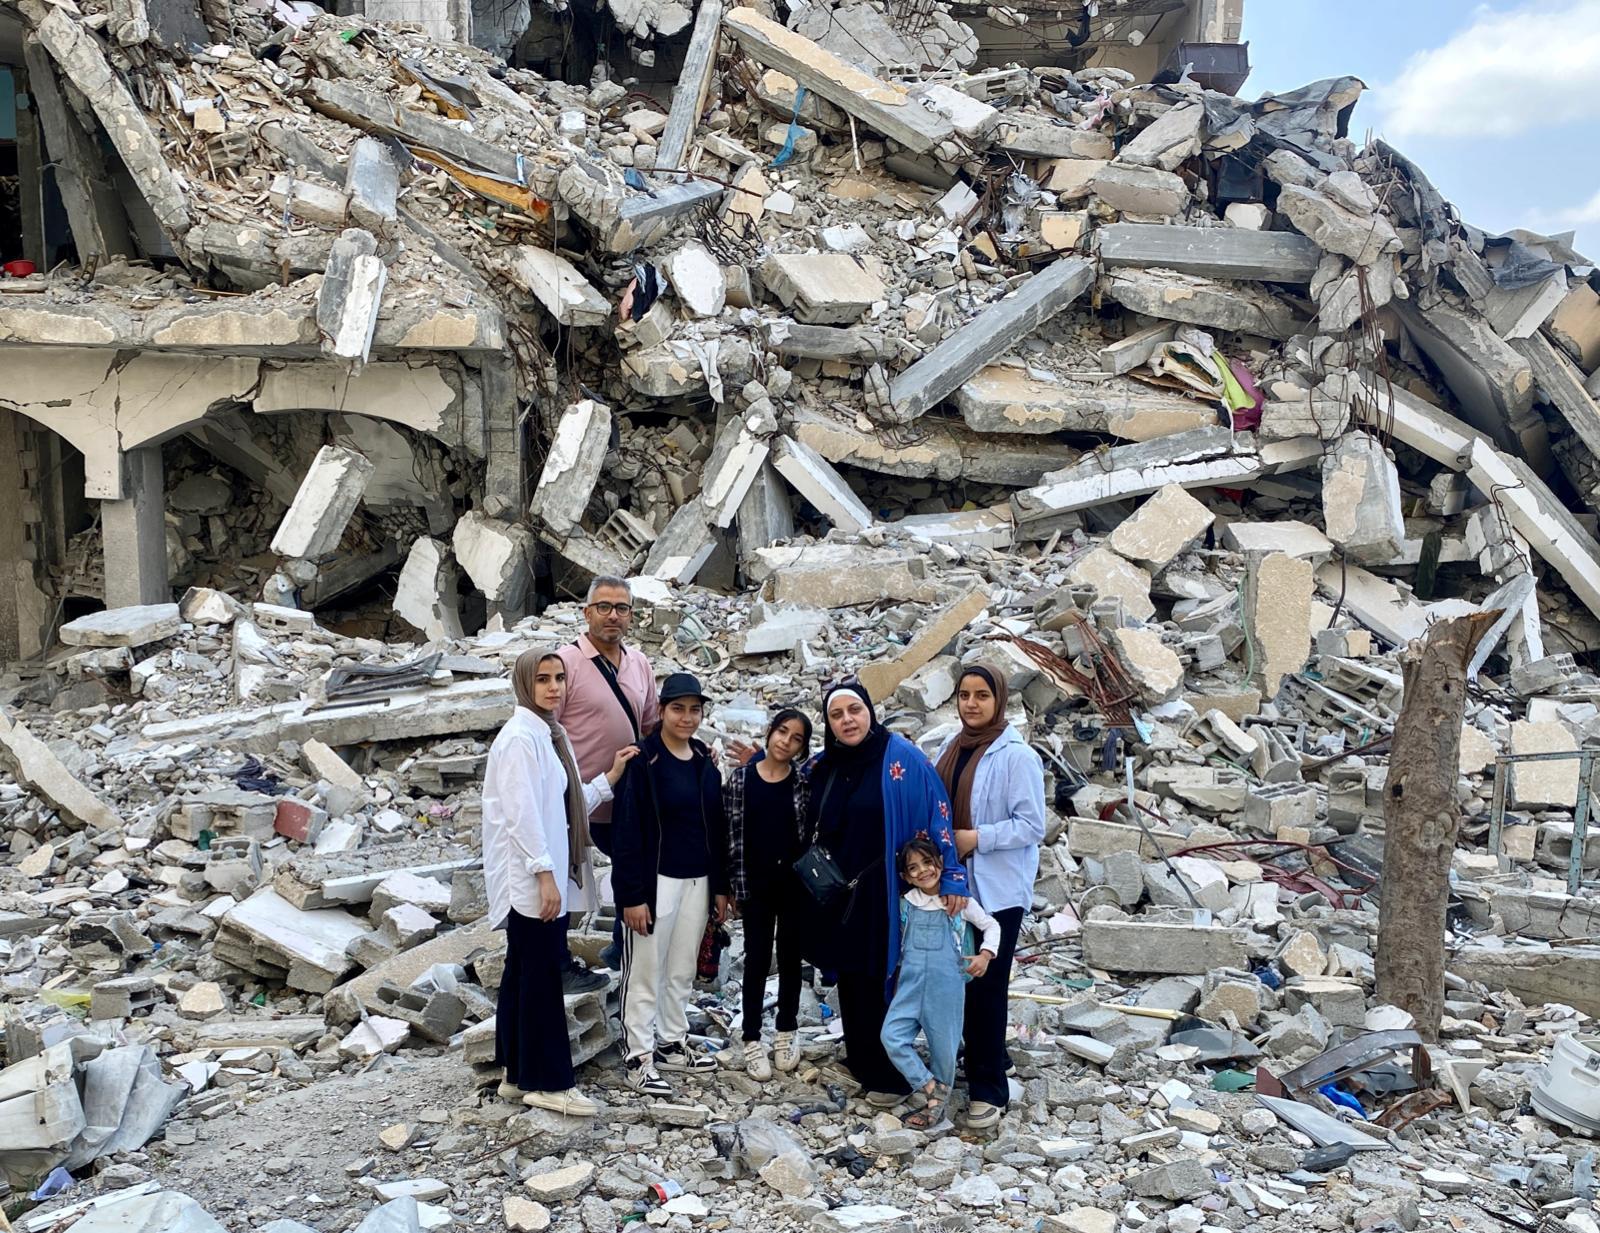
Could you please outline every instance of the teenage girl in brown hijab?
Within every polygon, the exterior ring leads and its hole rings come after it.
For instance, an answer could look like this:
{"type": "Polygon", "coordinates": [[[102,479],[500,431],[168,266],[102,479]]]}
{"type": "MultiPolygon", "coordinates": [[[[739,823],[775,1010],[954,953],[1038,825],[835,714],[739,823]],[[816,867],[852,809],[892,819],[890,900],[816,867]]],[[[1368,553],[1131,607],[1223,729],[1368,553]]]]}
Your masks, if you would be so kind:
{"type": "Polygon", "coordinates": [[[967,984],[964,1035],[965,1071],[969,1093],[967,1124],[976,1130],[998,1124],[1009,1100],[1008,1059],[1005,1043],[1010,971],[1023,916],[1031,905],[1040,844],[1044,835],[1043,762],[1005,718],[1008,693],[1005,677],[977,664],[964,668],[957,687],[957,707],[963,728],[940,749],[934,761],[952,802],[957,850],[970,867],[972,893],[1001,926],[1000,950],[984,975],[967,984]]]}

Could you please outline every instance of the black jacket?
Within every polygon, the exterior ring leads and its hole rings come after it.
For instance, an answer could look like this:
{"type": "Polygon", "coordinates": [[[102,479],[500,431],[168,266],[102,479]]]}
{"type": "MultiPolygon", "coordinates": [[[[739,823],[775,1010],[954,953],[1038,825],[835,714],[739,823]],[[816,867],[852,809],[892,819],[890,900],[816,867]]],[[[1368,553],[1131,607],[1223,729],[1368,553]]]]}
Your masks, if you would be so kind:
{"type": "MultiPolygon", "coordinates": [[[[665,826],[660,813],[654,766],[662,758],[671,756],[657,733],[642,740],[640,754],[629,764],[615,791],[612,822],[613,896],[619,910],[645,903],[655,913],[657,876],[665,826]]],[[[699,781],[712,894],[729,895],[727,827],[719,776],[708,748],[696,740],[691,743],[699,781]]]]}

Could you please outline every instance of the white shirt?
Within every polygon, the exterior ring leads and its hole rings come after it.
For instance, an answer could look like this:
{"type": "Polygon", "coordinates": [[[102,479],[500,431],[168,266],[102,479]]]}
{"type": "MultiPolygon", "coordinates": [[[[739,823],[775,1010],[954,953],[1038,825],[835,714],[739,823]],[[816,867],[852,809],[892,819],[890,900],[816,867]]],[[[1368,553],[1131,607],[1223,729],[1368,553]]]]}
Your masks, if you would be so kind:
{"type": "MultiPolygon", "coordinates": [[[[503,927],[512,909],[537,920],[540,904],[537,873],[553,872],[561,892],[561,913],[579,892],[568,884],[569,846],[565,797],[566,775],[548,724],[531,710],[518,706],[491,746],[485,770],[482,797],[482,850],[490,919],[494,928],[503,927]]],[[[582,786],[584,809],[589,812],[613,795],[603,773],[582,786]]],[[[585,890],[593,890],[593,875],[584,877],[585,890]]]]}
{"type": "MultiPolygon", "coordinates": [[[[998,955],[1001,931],[997,920],[982,907],[975,898],[968,898],[966,906],[959,915],[961,919],[973,926],[982,935],[978,950],[987,950],[993,955],[998,955]]],[[[945,911],[941,896],[912,888],[903,897],[914,909],[945,911]]]]}

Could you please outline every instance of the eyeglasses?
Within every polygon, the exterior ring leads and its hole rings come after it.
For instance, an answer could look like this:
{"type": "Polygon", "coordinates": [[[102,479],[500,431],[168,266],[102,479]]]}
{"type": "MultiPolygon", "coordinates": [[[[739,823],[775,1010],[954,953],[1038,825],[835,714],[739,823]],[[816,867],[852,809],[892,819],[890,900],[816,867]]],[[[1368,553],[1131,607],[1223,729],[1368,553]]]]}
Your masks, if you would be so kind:
{"type": "Polygon", "coordinates": [[[615,603],[607,601],[597,601],[588,606],[601,616],[609,616],[614,614],[625,617],[630,616],[633,610],[632,605],[627,603],[615,603]]]}

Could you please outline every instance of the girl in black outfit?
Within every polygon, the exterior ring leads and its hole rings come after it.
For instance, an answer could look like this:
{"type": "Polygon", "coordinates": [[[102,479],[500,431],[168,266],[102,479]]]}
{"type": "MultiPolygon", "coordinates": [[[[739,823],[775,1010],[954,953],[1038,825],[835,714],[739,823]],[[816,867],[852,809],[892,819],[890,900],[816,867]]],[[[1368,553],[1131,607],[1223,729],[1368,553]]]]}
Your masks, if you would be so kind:
{"type": "Polygon", "coordinates": [[[635,1089],[649,1096],[670,1096],[673,1090],[660,1071],[715,1072],[716,1060],[688,1048],[687,1008],[708,916],[723,921],[729,908],[726,830],[720,779],[708,748],[695,738],[707,703],[698,681],[688,673],[674,673],[661,684],[660,724],[644,742],[616,788],[612,827],[614,898],[625,923],[622,998],[627,1082],[635,1089]]]}
{"type": "Polygon", "coordinates": [[[792,866],[803,853],[803,829],[807,806],[807,780],[802,769],[813,734],[810,721],[797,709],[781,710],[769,724],[763,756],[731,771],[723,790],[728,829],[730,881],[744,926],[745,960],[742,996],[742,1016],[746,1073],[761,1083],[771,1078],[774,1060],[779,1071],[793,1071],[800,1060],[797,1020],[801,981],[801,925],[798,915],[800,891],[792,866]],[[774,1057],[770,1059],[761,1038],[764,998],[776,936],[779,982],[774,1057]]]}

